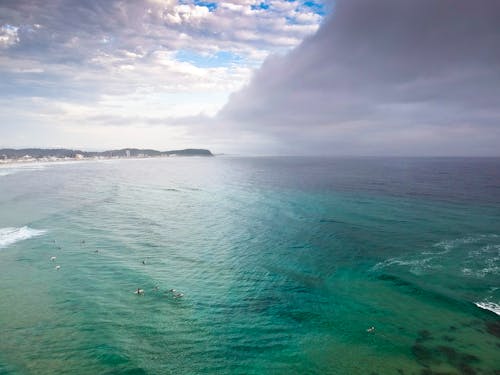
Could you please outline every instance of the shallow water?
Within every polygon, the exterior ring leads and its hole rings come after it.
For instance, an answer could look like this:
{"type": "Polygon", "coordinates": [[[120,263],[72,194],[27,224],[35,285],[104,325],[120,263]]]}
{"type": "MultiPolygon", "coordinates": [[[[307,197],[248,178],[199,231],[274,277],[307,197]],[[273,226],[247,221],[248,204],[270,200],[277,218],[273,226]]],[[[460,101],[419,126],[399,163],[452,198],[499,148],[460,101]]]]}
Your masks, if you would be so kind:
{"type": "Polygon", "coordinates": [[[259,158],[216,157],[125,160],[46,165],[41,168],[12,168],[0,170],[0,280],[4,291],[0,311],[0,374],[102,374],[113,373],[148,374],[433,374],[494,374],[499,372],[500,319],[496,312],[500,304],[500,159],[383,159],[259,158]],[[145,295],[133,294],[140,287],[145,295]]]}

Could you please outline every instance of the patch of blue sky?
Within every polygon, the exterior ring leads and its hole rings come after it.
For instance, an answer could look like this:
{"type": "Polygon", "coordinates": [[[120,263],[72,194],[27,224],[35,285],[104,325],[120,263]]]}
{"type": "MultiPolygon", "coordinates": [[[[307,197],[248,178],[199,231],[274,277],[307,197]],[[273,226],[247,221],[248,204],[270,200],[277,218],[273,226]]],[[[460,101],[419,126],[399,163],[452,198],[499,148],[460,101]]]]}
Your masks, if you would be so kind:
{"type": "Polygon", "coordinates": [[[176,54],[176,59],[179,61],[188,62],[197,67],[202,68],[227,67],[233,65],[242,65],[244,61],[242,57],[238,55],[228,51],[220,51],[214,54],[200,54],[193,51],[187,50],[179,50],[176,54]]]}
{"type": "Polygon", "coordinates": [[[208,8],[211,12],[216,10],[218,5],[217,4],[216,2],[204,1],[198,0],[194,0],[194,4],[199,6],[203,6],[208,8]]]}
{"type": "Polygon", "coordinates": [[[269,4],[265,3],[266,2],[262,2],[257,5],[251,5],[251,9],[254,10],[265,10],[269,9],[269,4]]]}
{"type": "MultiPolygon", "coordinates": [[[[323,17],[327,14],[327,10],[323,2],[319,1],[306,0],[301,2],[297,4],[296,11],[297,13],[308,12],[312,12],[322,17],[323,17]]],[[[284,18],[288,24],[296,24],[297,22],[294,16],[288,16],[284,18]]],[[[296,0],[286,0],[292,2],[296,2],[296,0]]]]}
{"type": "Polygon", "coordinates": [[[0,29],[4,30],[2,31],[13,32],[18,32],[16,31],[20,28],[19,27],[8,24],[4,24],[6,25],[2,25],[0,29]]]}
{"type": "Polygon", "coordinates": [[[323,3],[321,2],[309,0],[303,2],[303,6],[310,8],[313,12],[322,16],[326,14],[326,11],[323,3]]]}

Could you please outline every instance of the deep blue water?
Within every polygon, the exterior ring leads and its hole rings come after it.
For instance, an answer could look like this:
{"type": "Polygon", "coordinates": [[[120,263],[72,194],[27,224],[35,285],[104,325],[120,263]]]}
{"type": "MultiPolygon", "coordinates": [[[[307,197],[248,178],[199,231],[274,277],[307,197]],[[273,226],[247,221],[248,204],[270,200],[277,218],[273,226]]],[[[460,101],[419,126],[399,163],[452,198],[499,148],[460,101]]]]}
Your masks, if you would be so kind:
{"type": "Polygon", "coordinates": [[[352,158],[260,157],[173,158],[168,158],[0,167],[0,280],[3,291],[0,306],[0,373],[14,374],[381,374],[499,374],[500,296],[500,159],[418,158],[352,158]],[[141,287],[145,295],[134,294],[141,287]]]}

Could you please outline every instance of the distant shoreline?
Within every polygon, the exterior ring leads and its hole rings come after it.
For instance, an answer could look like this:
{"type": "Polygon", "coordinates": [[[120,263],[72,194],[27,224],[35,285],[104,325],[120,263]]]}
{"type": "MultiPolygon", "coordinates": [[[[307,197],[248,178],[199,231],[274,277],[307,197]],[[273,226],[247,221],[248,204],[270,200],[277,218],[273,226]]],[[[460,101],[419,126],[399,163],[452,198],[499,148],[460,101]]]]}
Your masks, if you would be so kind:
{"type": "Polygon", "coordinates": [[[100,152],[95,152],[67,149],[43,149],[39,148],[19,149],[9,149],[5,148],[0,150],[0,165],[29,163],[38,162],[59,162],[72,161],[95,160],[135,159],[144,159],[166,157],[192,157],[196,156],[201,157],[213,157],[212,151],[205,149],[186,149],[166,151],[160,151],[149,149],[142,149],[128,148],[117,150],[111,150],[100,152]]]}
{"type": "Polygon", "coordinates": [[[36,158],[27,160],[23,159],[14,159],[0,160],[0,168],[3,166],[19,165],[42,164],[48,164],[84,162],[101,161],[124,160],[143,160],[152,159],[169,158],[169,156],[160,156],[156,157],[112,157],[84,158],[80,159],[72,158],[64,158],[48,159],[42,158],[40,159],[36,158]]]}

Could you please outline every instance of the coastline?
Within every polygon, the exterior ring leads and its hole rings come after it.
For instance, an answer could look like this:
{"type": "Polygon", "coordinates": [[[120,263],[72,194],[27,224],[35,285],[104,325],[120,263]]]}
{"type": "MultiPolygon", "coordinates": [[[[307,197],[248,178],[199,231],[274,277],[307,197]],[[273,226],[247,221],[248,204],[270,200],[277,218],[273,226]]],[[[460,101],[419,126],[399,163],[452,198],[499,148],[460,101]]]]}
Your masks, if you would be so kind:
{"type": "Polygon", "coordinates": [[[214,156],[209,149],[181,149],[165,151],[161,151],[149,149],[126,148],[117,150],[95,151],[86,151],[60,148],[60,149],[27,148],[23,149],[14,149],[4,148],[0,150],[0,165],[17,163],[50,162],[64,162],[88,160],[100,160],[129,159],[133,158],[140,159],[165,157],[188,156],[197,156],[212,157],[214,156]]]}
{"type": "Polygon", "coordinates": [[[149,156],[147,157],[106,157],[72,158],[40,158],[18,159],[0,159],[0,168],[5,166],[41,164],[64,163],[84,162],[97,161],[120,160],[140,160],[149,159],[168,158],[173,156],[149,156]]]}

